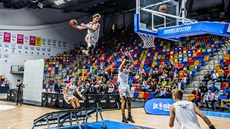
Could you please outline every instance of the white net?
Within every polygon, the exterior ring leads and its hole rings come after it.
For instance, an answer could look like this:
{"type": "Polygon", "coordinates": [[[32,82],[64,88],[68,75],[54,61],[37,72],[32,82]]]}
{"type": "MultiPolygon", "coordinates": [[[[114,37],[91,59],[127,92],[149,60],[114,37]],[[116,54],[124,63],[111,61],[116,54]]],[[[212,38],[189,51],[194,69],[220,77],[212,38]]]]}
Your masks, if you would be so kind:
{"type": "Polygon", "coordinates": [[[143,48],[150,48],[155,46],[154,43],[154,41],[155,37],[151,35],[144,34],[140,33],[137,34],[141,37],[142,41],[143,39],[144,44],[143,48]]]}

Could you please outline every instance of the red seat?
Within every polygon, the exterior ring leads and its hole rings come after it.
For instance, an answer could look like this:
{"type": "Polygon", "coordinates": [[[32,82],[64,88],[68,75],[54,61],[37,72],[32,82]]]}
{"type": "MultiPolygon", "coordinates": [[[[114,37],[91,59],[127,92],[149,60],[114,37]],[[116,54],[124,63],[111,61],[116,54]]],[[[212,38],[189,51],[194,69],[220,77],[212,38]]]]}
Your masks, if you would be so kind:
{"type": "Polygon", "coordinates": [[[144,99],[149,99],[149,92],[145,92],[144,95],[144,99]]]}
{"type": "Polygon", "coordinates": [[[135,90],[135,92],[140,91],[140,87],[138,85],[135,90]]]}
{"type": "Polygon", "coordinates": [[[222,91],[226,86],[227,86],[228,82],[223,82],[221,86],[222,91]]]}
{"type": "Polygon", "coordinates": [[[230,72],[230,70],[225,70],[224,72],[224,76],[225,74],[227,76],[230,72]]]}

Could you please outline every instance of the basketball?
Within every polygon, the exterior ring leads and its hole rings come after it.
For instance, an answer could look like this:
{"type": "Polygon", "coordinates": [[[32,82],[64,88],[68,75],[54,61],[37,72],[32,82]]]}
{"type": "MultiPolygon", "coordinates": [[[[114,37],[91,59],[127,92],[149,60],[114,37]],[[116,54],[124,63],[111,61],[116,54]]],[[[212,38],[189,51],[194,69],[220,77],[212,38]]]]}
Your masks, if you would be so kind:
{"type": "Polygon", "coordinates": [[[164,5],[162,5],[159,7],[159,11],[163,13],[167,12],[167,6],[163,4],[164,5]]]}
{"type": "Polygon", "coordinates": [[[77,25],[77,21],[75,19],[71,19],[69,23],[71,26],[76,26],[77,25]]]}

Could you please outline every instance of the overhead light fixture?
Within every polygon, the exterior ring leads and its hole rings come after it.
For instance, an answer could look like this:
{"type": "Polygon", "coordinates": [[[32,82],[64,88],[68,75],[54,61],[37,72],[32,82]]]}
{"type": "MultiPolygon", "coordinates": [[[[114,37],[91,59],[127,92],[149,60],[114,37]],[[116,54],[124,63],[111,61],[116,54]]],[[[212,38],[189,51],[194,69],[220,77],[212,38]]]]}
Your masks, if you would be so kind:
{"type": "Polygon", "coordinates": [[[38,8],[42,9],[44,5],[42,3],[38,2],[38,5],[37,3],[38,8]]]}
{"type": "Polygon", "coordinates": [[[65,3],[65,0],[58,0],[54,2],[56,5],[60,5],[65,3]]]}

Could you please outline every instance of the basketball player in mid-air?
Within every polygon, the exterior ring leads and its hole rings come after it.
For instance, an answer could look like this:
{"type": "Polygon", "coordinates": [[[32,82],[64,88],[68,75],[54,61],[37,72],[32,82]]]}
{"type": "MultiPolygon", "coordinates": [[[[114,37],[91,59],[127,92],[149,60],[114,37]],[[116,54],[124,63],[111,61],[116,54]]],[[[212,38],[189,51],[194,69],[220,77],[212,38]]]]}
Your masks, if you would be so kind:
{"type": "Polygon", "coordinates": [[[174,102],[175,102],[170,108],[170,113],[169,126],[172,127],[174,126],[174,123],[175,117],[180,126],[180,129],[201,129],[196,115],[199,115],[205,122],[209,127],[211,129],[215,129],[215,128],[212,124],[210,120],[196,107],[196,105],[191,102],[186,101],[182,101],[183,93],[183,91],[179,89],[176,89],[172,91],[173,97],[174,102]]]}
{"type": "Polygon", "coordinates": [[[77,25],[77,21],[75,19],[74,23],[71,23],[71,26],[75,28],[80,30],[87,29],[87,34],[85,38],[85,40],[87,44],[87,50],[82,50],[82,52],[86,54],[88,57],[91,54],[98,41],[99,37],[100,26],[99,21],[101,18],[100,13],[99,15],[98,13],[93,15],[93,20],[87,24],[82,23],[79,25],[77,25]]]}
{"type": "Polygon", "coordinates": [[[75,92],[84,100],[85,100],[85,97],[78,91],[77,87],[74,83],[74,77],[72,77],[74,76],[70,77],[70,83],[67,84],[64,89],[63,96],[65,101],[69,104],[71,104],[71,106],[75,109],[80,107],[80,104],[78,98],[77,99],[74,95],[74,91],[75,92]]]}
{"type": "Polygon", "coordinates": [[[129,120],[130,122],[134,123],[136,122],[132,119],[131,110],[131,99],[132,95],[130,91],[130,86],[128,84],[128,80],[130,69],[133,68],[134,64],[134,62],[132,56],[131,57],[130,53],[126,52],[125,54],[127,57],[128,55],[131,60],[132,64],[130,67],[130,62],[128,60],[124,59],[123,59],[122,63],[119,68],[118,77],[118,82],[120,83],[119,86],[119,91],[121,99],[121,104],[122,102],[121,106],[122,118],[122,122],[127,123],[128,123],[129,120]],[[128,104],[128,116],[126,120],[125,111],[125,106],[127,102],[128,104]]]}

